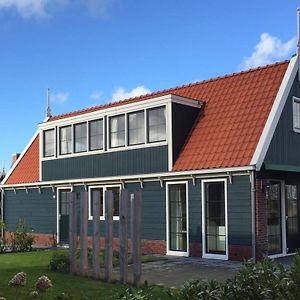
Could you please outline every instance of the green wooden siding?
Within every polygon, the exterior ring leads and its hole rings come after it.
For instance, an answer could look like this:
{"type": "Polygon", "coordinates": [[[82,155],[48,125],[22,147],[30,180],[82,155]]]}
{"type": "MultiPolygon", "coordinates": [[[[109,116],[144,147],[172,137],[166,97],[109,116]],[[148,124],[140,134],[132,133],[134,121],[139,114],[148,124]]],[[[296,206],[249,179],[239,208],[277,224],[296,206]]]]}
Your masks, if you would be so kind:
{"type": "Polygon", "coordinates": [[[13,231],[20,218],[24,218],[27,225],[28,229],[34,233],[56,234],[56,198],[53,198],[54,195],[51,188],[41,189],[41,193],[39,193],[38,189],[28,189],[28,195],[25,190],[16,190],[16,194],[12,191],[5,191],[4,212],[4,220],[9,231],[13,231]]]}
{"type": "Polygon", "coordinates": [[[50,160],[42,162],[42,177],[43,181],[73,179],[99,177],[125,175],[140,174],[144,174],[168,171],[168,146],[159,146],[157,147],[149,147],[138,149],[105,153],[92,155],[86,155],[75,157],[50,160]]]}
{"type": "Polygon", "coordinates": [[[297,79],[295,79],[290,92],[282,113],[273,136],[264,161],[266,168],[272,170],[288,171],[299,172],[300,162],[300,133],[293,132],[293,96],[300,97],[300,85],[297,81],[297,79]]]}

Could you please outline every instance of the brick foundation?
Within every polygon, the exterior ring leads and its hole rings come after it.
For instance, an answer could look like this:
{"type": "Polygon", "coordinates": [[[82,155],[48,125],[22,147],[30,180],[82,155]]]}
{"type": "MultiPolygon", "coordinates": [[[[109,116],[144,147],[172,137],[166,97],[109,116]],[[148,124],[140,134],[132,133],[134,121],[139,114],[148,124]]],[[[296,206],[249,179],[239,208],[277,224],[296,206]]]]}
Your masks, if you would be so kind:
{"type": "MultiPolygon", "coordinates": [[[[56,247],[57,243],[56,242],[56,237],[55,235],[47,234],[39,234],[31,233],[31,237],[32,235],[34,237],[34,241],[33,245],[37,247],[56,247]]],[[[11,243],[12,237],[12,233],[10,232],[5,232],[5,238],[8,243],[11,243]]]]}
{"type": "Polygon", "coordinates": [[[258,260],[259,260],[267,256],[268,250],[267,224],[267,205],[266,194],[265,190],[266,182],[264,179],[258,179],[257,178],[255,186],[256,184],[256,256],[258,260]]]}
{"type": "Polygon", "coordinates": [[[198,243],[189,243],[189,256],[194,257],[202,257],[202,244],[198,243]]]}
{"type": "Polygon", "coordinates": [[[252,257],[252,250],[251,246],[235,245],[229,245],[229,260],[234,260],[241,261],[246,260],[252,257]]]}

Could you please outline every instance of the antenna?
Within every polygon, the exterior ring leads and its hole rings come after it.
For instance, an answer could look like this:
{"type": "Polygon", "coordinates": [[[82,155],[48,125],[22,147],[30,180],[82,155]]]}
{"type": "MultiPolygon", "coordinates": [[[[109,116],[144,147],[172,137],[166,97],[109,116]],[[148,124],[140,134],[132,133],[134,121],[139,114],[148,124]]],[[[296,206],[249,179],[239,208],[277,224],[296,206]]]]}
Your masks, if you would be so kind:
{"type": "Polygon", "coordinates": [[[298,6],[297,11],[297,51],[298,67],[298,81],[300,81],[300,62],[299,57],[300,59],[300,9],[298,6]]]}
{"type": "Polygon", "coordinates": [[[50,118],[51,117],[51,113],[50,98],[50,90],[48,87],[47,92],[47,103],[46,114],[46,118],[50,118]]]}

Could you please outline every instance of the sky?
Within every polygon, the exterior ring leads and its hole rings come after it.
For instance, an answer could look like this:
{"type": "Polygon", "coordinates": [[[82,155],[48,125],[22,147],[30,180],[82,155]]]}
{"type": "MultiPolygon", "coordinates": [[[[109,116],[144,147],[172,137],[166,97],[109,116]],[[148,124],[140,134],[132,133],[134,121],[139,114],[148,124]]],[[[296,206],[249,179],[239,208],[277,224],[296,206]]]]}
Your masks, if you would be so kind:
{"type": "Polygon", "coordinates": [[[5,167],[7,172],[10,167],[12,153],[22,152],[37,129],[37,125],[45,118],[47,88],[51,89],[51,100],[52,114],[55,115],[125,98],[243,70],[290,58],[296,52],[297,28],[296,8],[300,5],[300,0],[254,0],[250,1],[230,0],[201,1],[197,0],[154,0],[148,1],[130,0],[0,0],[0,101],[1,123],[0,168],[5,167]]]}

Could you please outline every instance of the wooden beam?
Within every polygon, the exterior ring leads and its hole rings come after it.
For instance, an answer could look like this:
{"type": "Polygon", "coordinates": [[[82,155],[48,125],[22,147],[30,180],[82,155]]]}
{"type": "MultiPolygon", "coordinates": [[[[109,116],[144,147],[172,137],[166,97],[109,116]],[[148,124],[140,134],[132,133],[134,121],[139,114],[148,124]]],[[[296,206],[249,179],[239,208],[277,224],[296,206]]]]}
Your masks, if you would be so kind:
{"type": "Polygon", "coordinates": [[[121,192],[119,204],[119,236],[120,248],[119,252],[120,270],[120,282],[124,284],[126,284],[128,280],[128,225],[128,211],[129,195],[128,190],[126,190],[122,189],[121,192]]]}
{"type": "Polygon", "coordinates": [[[87,233],[88,225],[88,193],[84,191],[85,192],[81,192],[80,203],[80,215],[81,219],[80,238],[80,275],[83,276],[87,276],[88,270],[88,256],[87,247],[88,231],[87,233]]]}
{"type": "Polygon", "coordinates": [[[114,205],[113,194],[111,190],[106,190],[105,193],[105,272],[104,276],[106,281],[109,282],[112,280],[112,273],[113,267],[112,263],[113,255],[112,243],[113,239],[113,219],[114,205]]]}
{"type": "Polygon", "coordinates": [[[100,279],[100,263],[99,259],[100,249],[100,209],[101,205],[100,200],[100,191],[96,190],[92,190],[92,196],[93,204],[92,202],[93,214],[93,277],[96,281],[100,279]]]}
{"type": "Polygon", "coordinates": [[[69,253],[70,269],[70,273],[75,274],[76,274],[77,270],[76,254],[77,242],[77,223],[76,202],[76,193],[74,192],[69,192],[67,198],[68,196],[69,210],[69,253]]]}

